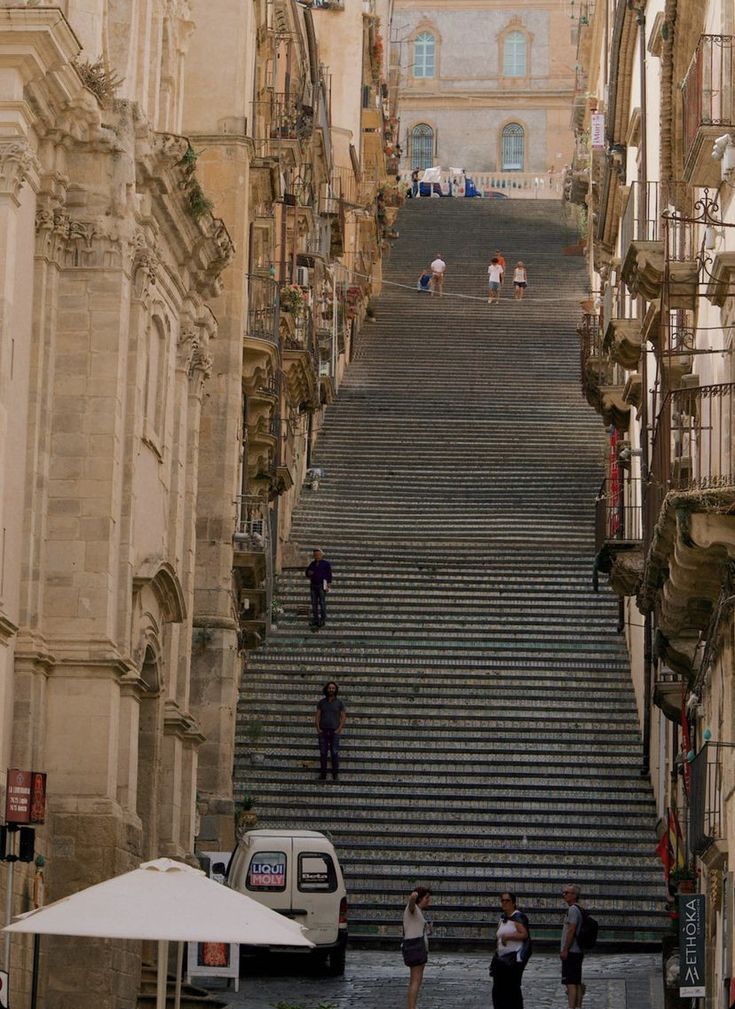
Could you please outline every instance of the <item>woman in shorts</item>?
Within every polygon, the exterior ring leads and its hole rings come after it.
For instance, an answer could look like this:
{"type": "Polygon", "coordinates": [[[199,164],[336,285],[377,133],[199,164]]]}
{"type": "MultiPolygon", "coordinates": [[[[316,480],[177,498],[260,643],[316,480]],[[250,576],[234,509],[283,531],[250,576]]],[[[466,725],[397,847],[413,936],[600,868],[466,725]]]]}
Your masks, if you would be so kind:
{"type": "Polygon", "coordinates": [[[488,268],[488,304],[496,303],[499,299],[503,272],[502,267],[497,257],[493,257],[488,268]]]}
{"type": "Polygon", "coordinates": [[[514,269],[513,281],[514,285],[514,296],[515,300],[523,300],[525,290],[528,282],[527,271],[523,262],[518,260],[514,269]]]}
{"type": "Polygon", "coordinates": [[[409,896],[403,916],[403,949],[404,961],[410,969],[410,975],[407,996],[407,1009],[416,1009],[418,996],[423,978],[424,968],[428,958],[428,947],[427,938],[430,931],[430,925],[426,920],[423,913],[430,903],[431,891],[428,887],[418,886],[409,896]]]}

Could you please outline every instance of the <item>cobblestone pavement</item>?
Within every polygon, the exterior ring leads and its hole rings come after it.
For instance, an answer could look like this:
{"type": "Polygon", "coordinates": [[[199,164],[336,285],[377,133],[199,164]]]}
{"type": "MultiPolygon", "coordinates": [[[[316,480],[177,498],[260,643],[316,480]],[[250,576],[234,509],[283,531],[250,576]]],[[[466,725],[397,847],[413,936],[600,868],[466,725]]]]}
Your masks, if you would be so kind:
{"type": "MultiPolygon", "coordinates": [[[[343,978],[330,978],[285,961],[253,969],[242,979],[240,993],[218,991],[232,1007],[240,1009],[272,1009],[282,1002],[295,1009],[306,1009],[359,1007],[363,1009],[403,1009],[408,971],[403,965],[398,952],[353,950],[348,953],[347,969],[343,978]]],[[[660,956],[656,954],[600,955],[589,954],[585,960],[584,980],[587,986],[584,1009],[663,1009],[660,956]]],[[[482,953],[432,953],[425,975],[418,1009],[489,1009],[491,1003],[488,971],[489,957],[482,953]]],[[[551,953],[535,953],[527,968],[523,984],[525,1009],[566,1009],[565,991],[559,982],[559,959],[551,953]]]]}

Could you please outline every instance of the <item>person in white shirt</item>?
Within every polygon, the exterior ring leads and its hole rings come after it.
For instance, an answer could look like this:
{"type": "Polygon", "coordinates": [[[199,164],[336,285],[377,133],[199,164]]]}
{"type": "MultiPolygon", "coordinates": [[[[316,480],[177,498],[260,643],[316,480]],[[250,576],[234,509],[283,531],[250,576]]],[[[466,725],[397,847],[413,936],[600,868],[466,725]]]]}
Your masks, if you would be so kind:
{"type": "Polygon", "coordinates": [[[496,935],[496,950],[490,970],[493,981],[492,999],[494,1009],[523,1009],[523,999],[521,986],[523,970],[530,954],[528,919],[521,911],[517,910],[515,894],[505,890],[500,896],[502,912],[496,935]]]}
{"type": "Polygon", "coordinates": [[[404,960],[410,968],[410,975],[407,996],[407,1009],[416,1009],[417,1000],[423,978],[424,968],[428,958],[428,948],[427,937],[430,931],[431,927],[424,917],[423,911],[428,907],[431,897],[431,891],[428,887],[419,886],[410,894],[403,916],[403,933],[404,941],[409,940],[415,945],[420,938],[423,944],[420,956],[412,957],[410,962],[404,947],[404,960]]]}
{"type": "Polygon", "coordinates": [[[515,300],[523,300],[524,292],[527,286],[528,278],[526,267],[522,261],[518,261],[514,269],[513,279],[514,287],[514,296],[515,300]]]}
{"type": "Polygon", "coordinates": [[[443,293],[443,283],[446,270],[446,264],[441,257],[441,253],[437,253],[435,260],[430,265],[432,273],[432,295],[437,292],[440,297],[443,293]]]}
{"type": "Polygon", "coordinates": [[[502,281],[503,269],[497,257],[494,256],[488,268],[488,285],[489,289],[488,304],[496,303],[499,299],[500,287],[502,281]]]}

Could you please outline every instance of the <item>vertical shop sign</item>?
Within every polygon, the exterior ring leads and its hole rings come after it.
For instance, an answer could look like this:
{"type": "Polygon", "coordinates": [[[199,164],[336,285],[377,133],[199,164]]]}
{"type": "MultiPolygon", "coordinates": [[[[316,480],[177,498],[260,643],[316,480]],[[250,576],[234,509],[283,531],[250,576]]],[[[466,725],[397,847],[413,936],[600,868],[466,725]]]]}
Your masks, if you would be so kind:
{"type": "Polygon", "coordinates": [[[705,954],[705,916],[706,898],[704,894],[679,894],[679,942],[680,964],[680,998],[701,997],[706,995],[705,954]]]}

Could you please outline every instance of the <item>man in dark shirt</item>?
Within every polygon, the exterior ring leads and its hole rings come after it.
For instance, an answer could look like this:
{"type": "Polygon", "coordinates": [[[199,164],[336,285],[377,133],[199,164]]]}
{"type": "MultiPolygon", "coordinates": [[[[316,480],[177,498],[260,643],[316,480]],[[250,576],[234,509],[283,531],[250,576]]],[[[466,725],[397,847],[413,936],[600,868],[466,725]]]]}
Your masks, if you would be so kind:
{"type": "Polygon", "coordinates": [[[311,626],[315,628],[324,626],[326,619],[326,594],[329,590],[332,580],[332,571],[329,563],[320,549],[315,549],[313,553],[313,559],[306,569],[305,574],[310,580],[312,615],[311,626]]]}
{"type": "Polygon", "coordinates": [[[324,781],[327,777],[327,758],[331,754],[332,772],[333,780],[338,780],[339,766],[339,748],[340,738],[346,719],[346,709],[344,704],[337,696],[339,688],[335,681],[329,681],[323,688],[323,697],[318,701],[315,718],[318,735],[320,754],[320,778],[324,781]]]}

